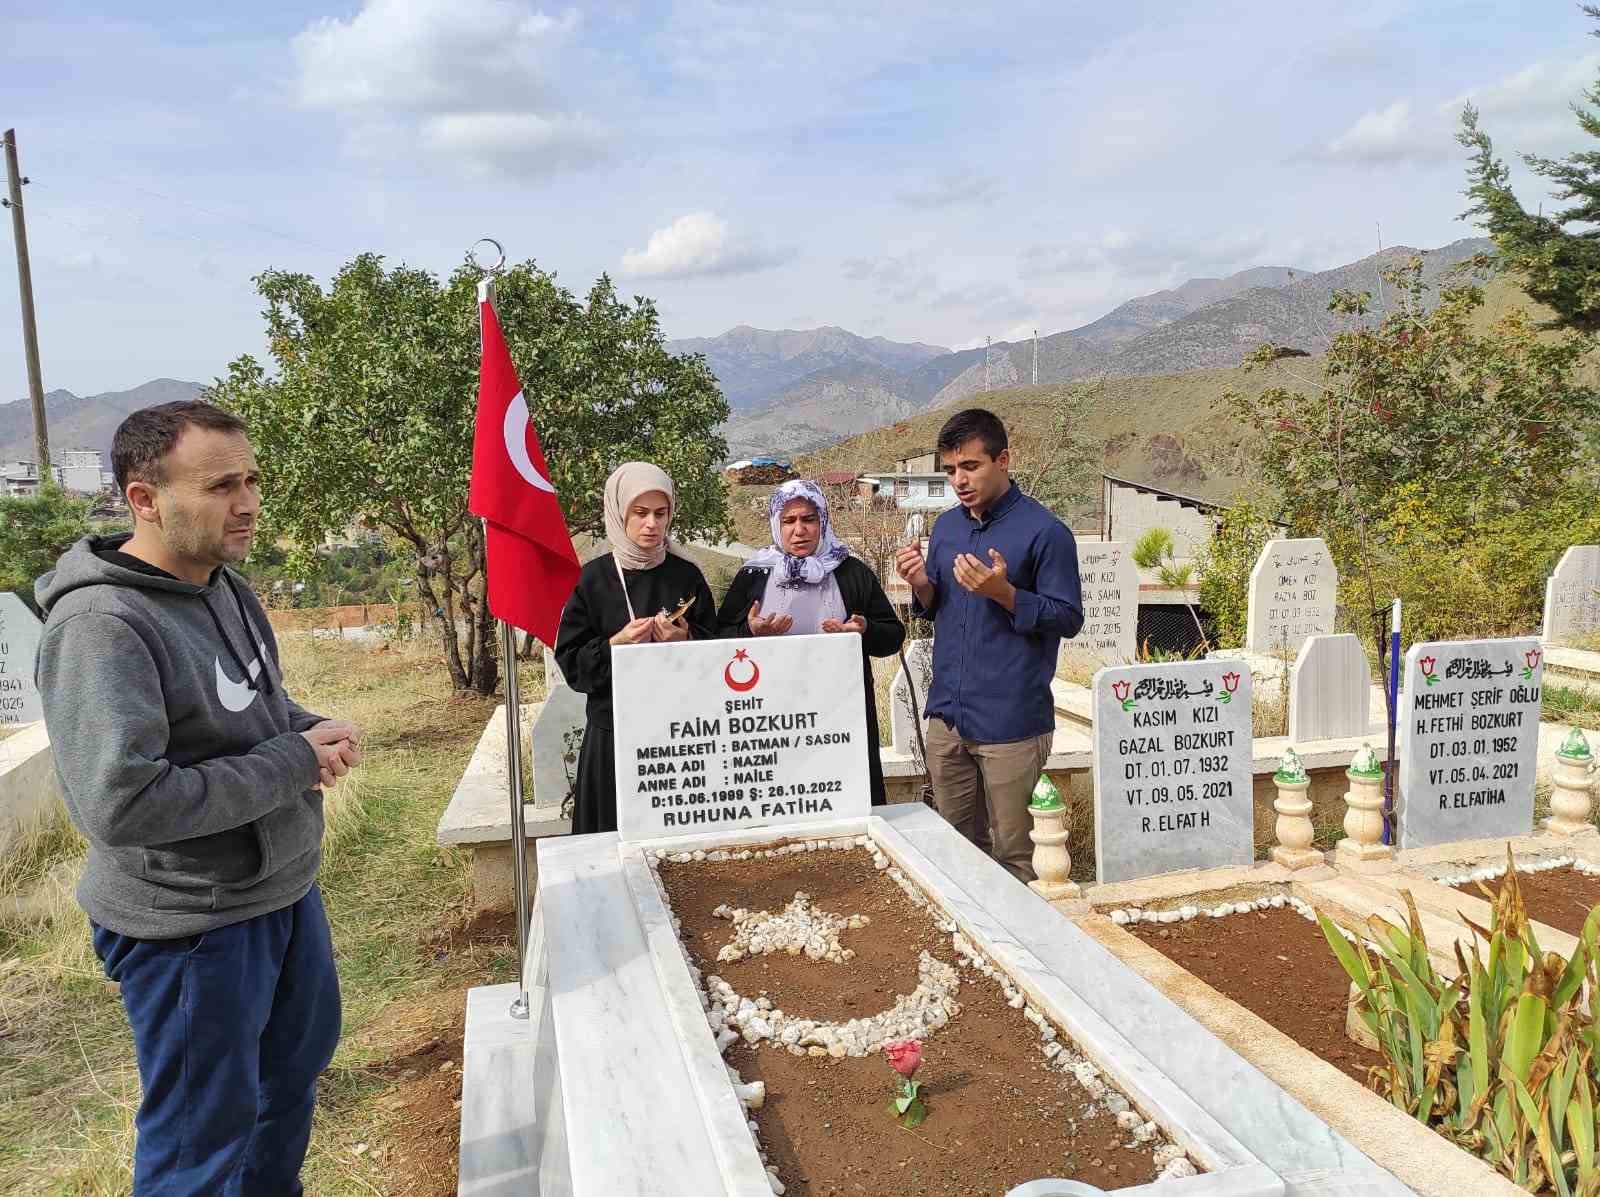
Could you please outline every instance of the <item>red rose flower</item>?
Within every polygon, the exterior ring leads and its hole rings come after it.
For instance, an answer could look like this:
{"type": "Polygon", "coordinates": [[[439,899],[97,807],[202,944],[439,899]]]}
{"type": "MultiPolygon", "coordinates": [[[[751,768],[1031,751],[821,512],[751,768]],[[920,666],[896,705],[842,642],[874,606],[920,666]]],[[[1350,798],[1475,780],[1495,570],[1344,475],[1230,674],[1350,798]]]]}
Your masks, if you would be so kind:
{"type": "Polygon", "coordinates": [[[890,1065],[901,1075],[909,1079],[916,1071],[921,1061],[922,1048],[919,1041],[911,1039],[886,1042],[882,1047],[890,1065]]]}

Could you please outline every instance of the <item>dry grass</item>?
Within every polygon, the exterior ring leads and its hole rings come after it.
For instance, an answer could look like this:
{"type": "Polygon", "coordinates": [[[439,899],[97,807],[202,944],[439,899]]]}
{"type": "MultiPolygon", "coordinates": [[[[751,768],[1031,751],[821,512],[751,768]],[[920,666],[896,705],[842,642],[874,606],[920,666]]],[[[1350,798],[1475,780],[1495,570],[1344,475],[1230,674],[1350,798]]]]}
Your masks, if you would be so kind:
{"type": "Polygon", "coordinates": [[[1600,731],[1600,693],[1594,688],[1581,685],[1564,685],[1547,680],[1543,686],[1542,701],[1542,715],[1544,719],[1573,725],[1593,731],[1600,731]]]}
{"type": "MultiPolygon", "coordinates": [[[[432,646],[399,645],[380,651],[336,640],[287,637],[283,645],[284,668],[295,696],[313,710],[355,719],[367,729],[368,761],[326,796],[328,826],[321,883],[329,913],[344,998],[344,1037],[323,1084],[306,1175],[308,1190],[324,1195],[454,1192],[453,1174],[436,1189],[420,1188],[404,1160],[405,1110],[393,1105],[399,1081],[389,1063],[410,1054],[421,1040],[459,1033],[459,992],[469,985],[509,980],[515,975],[515,948],[503,938],[438,948],[440,932],[461,920],[467,887],[465,857],[434,845],[433,827],[493,706],[492,700],[452,694],[432,646]]],[[[26,912],[13,901],[0,906],[0,1171],[8,1194],[115,1194],[127,1192],[139,1082],[120,1001],[91,952],[86,918],[69,897],[83,844],[63,823],[44,827],[0,880],[0,899],[29,896],[26,912]]],[[[530,693],[537,682],[538,663],[522,672],[530,693]]]]}

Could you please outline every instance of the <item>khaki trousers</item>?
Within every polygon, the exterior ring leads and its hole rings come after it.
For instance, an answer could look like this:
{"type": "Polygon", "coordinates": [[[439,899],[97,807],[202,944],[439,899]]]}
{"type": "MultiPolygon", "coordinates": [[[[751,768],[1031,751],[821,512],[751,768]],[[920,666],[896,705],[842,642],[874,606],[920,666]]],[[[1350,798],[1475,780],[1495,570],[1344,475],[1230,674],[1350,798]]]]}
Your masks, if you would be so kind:
{"type": "Polygon", "coordinates": [[[1022,882],[1033,881],[1031,829],[1032,819],[1027,808],[1034,788],[1047,762],[1053,736],[1049,734],[1008,743],[982,744],[962,738],[940,718],[934,717],[927,722],[926,749],[936,806],[942,816],[971,841],[988,852],[1022,882]]]}

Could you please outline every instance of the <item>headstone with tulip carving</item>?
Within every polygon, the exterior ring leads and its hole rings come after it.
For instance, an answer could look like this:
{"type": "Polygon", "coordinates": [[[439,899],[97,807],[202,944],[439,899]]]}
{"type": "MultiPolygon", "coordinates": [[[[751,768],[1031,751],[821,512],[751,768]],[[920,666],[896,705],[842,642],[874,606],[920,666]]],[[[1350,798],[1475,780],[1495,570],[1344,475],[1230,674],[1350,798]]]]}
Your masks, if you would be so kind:
{"type": "Polygon", "coordinates": [[[1333,633],[1339,578],[1326,543],[1320,537],[1269,541],[1264,547],[1249,579],[1245,650],[1251,652],[1284,656],[1292,661],[1308,637],[1333,633]]]}
{"type": "Polygon", "coordinates": [[[1248,864],[1254,856],[1251,692],[1249,672],[1227,659],[1104,668],[1094,678],[1094,779],[1098,881],[1105,883],[1182,870],[1248,864]]]}
{"type": "Polygon", "coordinates": [[[1401,783],[1398,844],[1403,850],[1459,841],[1531,834],[1540,715],[1543,653],[1537,638],[1519,638],[1429,642],[1414,644],[1406,656],[1399,712],[1401,783]]]}

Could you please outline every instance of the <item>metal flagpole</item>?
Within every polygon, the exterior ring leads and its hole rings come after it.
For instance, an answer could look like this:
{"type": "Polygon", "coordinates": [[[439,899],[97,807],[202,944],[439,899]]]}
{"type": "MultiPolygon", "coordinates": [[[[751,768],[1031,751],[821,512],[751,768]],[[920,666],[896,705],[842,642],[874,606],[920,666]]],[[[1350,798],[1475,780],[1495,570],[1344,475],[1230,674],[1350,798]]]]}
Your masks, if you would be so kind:
{"type": "Polygon", "coordinates": [[[514,632],[510,624],[499,621],[503,665],[505,674],[507,755],[511,809],[512,841],[518,952],[518,995],[509,1010],[513,1018],[526,1019],[529,1015],[529,1004],[525,978],[530,913],[526,861],[524,806],[522,786],[520,724],[520,702],[514,632]]]}
{"type": "MultiPolygon", "coordinates": [[[[503,620],[498,620],[505,693],[507,760],[511,822],[511,838],[518,954],[517,995],[510,1008],[510,1016],[520,1019],[529,1018],[529,1003],[525,977],[530,916],[527,871],[520,726],[520,700],[514,628],[503,620]]],[[[504,264],[504,250],[491,239],[483,239],[500,251],[499,261],[478,284],[479,304],[494,302],[494,275],[504,264]]]]}
{"type": "Polygon", "coordinates": [[[1398,837],[1391,833],[1394,816],[1396,757],[1401,635],[1401,600],[1395,597],[1392,608],[1389,649],[1389,671],[1386,688],[1388,701],[1387,754],[1385,780],[1383,833],[1382,842],[1387,845],[1398,837]]]}

